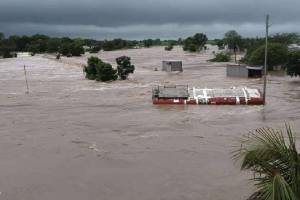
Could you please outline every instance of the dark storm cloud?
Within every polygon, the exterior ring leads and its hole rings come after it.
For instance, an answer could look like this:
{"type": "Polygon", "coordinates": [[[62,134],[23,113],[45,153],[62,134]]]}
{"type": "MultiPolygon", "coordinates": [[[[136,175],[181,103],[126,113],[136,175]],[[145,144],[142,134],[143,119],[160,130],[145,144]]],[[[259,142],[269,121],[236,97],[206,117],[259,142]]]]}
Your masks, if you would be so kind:
{"type": "Polygon", "coordinates": [[[103,38],[118,36],[121,37],[132,37],[139,38],[149,36],[175,37],[195,31],[199,31],[208,32],[209,36],[216,37],[220,35],[220,28],[231,28],[239,30],[246,34],[257,35],[261,30],[265,14],[269,13],[274,24],[274,29],[283,32],[285,27],[290,31],[299,31],[300,15],[300,0],[208,0],[204,1],[200,0],[76,0],[5,0],[0,2],[0,29],[10,34],[14,33],[28,33],[41,32],[56,35],[70,35],[103,38]],[[252,30],[243,30],[248,27],[252,30]]]}

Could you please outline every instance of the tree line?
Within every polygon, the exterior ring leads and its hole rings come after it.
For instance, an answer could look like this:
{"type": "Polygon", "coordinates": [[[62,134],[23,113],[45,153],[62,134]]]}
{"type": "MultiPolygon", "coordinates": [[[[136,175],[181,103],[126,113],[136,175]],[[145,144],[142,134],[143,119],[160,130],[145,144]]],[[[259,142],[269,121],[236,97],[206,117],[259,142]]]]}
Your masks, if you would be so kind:
{"type": "MultiPolygon", "coordinates": [[[[3,33],[0,33],[0,57],[12,57],[14,52],[22,52],[27,51],[33,54],[40,53],[58,53],[64,56],[79,56],[83,54],[87,51],[95,54],[101,50],[110,51],[121,49],[135,48],[156,46],[160,45],[164,45],[166,51],[171,51],[174,45],[182,45],[183,51],[198,52],[206,49],[206,44],[217,45],[221,50],[227,47],[229,51],[216,54],[215,58],[210,61],[228,62],[231,58],[231,54],[235,54],[235,62],[237,52],[243,51],[246,52],[244,57],[240,62],[252,65],[263,65],[264,61],[264,48],[265,38],[260,37],[250,38],[244,38],[235,31],[232,30],[225,33],[223,38],[208,41],[207,36],[203,33],[197,33],[184,39],[180,38],[176,40],[144,39],[146,40],[131,40],[117,39],[100,41],[89,39],[62,37],[63,38],[54,37],[38,34],[30,36],[18,36],[14,35],[6,38],[3,33]]],[[[269,40],[268,55],[269,53],[268,62],[269,71],[273,69],[273,66],[280,65],[285,66],[289,75],[294,76],[300,75],[299,64],[300,55],[299,51],[294,50],[292,51],[288,49],[288,45],[294,43],[300,43],[300,39],[299,34],[293,33],[281,33],[270,36],[269,40]]]]}
{"type": "Polygon", "coordinates": [[[60,37],[52,37],[40,34],[36,34],[31,36],[20,36],[14,35],[6,38],[3,33],[0,32],[0,56],[5,57],[12,57],[14,52],[31,52],[32,54],[41,53],[59,53],[65,56],[79,56],[86,52],[96,53],[100,51],[100,50],[109,51],[132,48],[147,47],[162,45],[168,45],[170,44],[175,45],[179,44],[177,40],[164,40],[156,39],[134,40],[126,40],[118,38],[117,39],[100,41],[98,40],[78,38],[60,37]]]}

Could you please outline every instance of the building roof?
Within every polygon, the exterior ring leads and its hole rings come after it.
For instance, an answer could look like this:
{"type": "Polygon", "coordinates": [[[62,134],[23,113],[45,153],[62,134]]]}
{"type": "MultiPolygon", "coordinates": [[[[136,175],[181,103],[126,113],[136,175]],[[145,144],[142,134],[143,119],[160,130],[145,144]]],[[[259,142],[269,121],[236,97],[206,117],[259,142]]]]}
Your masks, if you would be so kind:
{"type": "Polygon", "coordinates": [[[256,70],[263,70],[264,67],[262,66],[246,66],[247,69],[256,70]]]}
{"type": "Polygon", "coordinates": [[[177,85],[175,86],[159,86],[156,88],[157,92],[159,98],[187,98],[189,97],[188,86],[182,85],[177,85]]]}

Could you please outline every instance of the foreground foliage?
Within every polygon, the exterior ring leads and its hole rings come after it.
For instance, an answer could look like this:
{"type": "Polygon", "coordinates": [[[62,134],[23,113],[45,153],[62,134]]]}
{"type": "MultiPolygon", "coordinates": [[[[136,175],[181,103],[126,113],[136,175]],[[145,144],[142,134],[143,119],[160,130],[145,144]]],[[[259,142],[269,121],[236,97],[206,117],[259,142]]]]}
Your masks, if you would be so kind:
{"type": "Polygon", "coordinates": [[[296,142],[295,135],[291,129],[287,124],[285,132],[281,130],[277,130],[270,128],[262,128],[255,130],[255,132],[250,133],[248,137],[245,137],[242,143],[241,149],[236,152],[235,157],[242,160],[241,167],[242,170],[251,170],[254,175],[253,179],[258,190],[248,199],[255,200],[300,200],[300,156],[296,148],[296,142]]]}

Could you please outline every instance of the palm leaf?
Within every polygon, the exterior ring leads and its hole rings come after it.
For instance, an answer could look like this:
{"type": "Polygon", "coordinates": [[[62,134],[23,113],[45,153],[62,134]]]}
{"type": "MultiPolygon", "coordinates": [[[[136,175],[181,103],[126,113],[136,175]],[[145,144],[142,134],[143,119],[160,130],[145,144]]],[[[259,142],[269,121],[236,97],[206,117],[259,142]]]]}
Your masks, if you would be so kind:
{"type": "Polygon", "coordinates": [[[258,191],[252,195],[249,199],[270,200],[290,200],[299,199],[300,173],[300,157],[296,148],[296,141],[293,133],[289,125],[286,124],[286,134],[281,130],[277,130],[270,128],[261,128],[256,130],[243,139],[241,148],[235,152],[234,157],[242,160],[241,167],[242,170],[250,170],[255,174],[253,179],[256,183],[258,191]]]}

